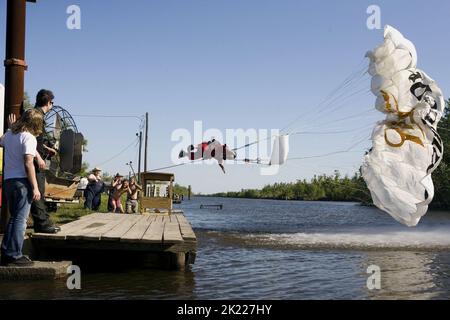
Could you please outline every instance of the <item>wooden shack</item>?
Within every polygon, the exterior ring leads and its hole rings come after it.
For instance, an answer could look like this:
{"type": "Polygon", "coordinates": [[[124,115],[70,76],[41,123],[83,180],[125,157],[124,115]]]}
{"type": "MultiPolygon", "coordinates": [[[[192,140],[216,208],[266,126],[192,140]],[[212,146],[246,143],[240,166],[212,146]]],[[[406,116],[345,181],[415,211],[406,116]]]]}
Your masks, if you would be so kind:
{"type": "Polygon", "coordinates": [[[159,213],[160,212],[165,212],[172,213],[173,207],[173,194],[174,174],[168,173],[162,173],[146,172],[141,174],[141,181],[143,189],[140,200],[141,213],[144,213],[148,211],[159,213]]]}

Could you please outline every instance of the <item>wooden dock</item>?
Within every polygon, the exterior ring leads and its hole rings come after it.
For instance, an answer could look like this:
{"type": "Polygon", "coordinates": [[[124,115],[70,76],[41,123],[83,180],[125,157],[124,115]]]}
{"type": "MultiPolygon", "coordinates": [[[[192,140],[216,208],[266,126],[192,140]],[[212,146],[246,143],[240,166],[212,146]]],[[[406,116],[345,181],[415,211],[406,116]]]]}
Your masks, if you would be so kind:
{"type": "Polygon", "coordinates": [[[139,215],[94,213],[71,223],[61,226],[61,231],[57,234],[32,234],[33,245],[40,249],[80,249],[104,251],[131,251],[151,253],[166,253],[172,256],[173,265],[181,269],[194,262],[195,258],[197,241],[196,236],[190,224],[183,214],[181,212],[170,214],[159,214],[139,215]]]}

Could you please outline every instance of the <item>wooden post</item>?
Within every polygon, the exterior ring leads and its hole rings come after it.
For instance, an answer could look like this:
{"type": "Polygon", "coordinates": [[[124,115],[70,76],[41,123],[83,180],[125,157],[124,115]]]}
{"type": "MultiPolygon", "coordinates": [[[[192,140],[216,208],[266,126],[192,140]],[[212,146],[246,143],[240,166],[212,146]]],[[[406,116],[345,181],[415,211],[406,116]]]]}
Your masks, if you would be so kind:
{"type": "Polygon", "coordinates": [[[189,185],[188,188],[188,199],[190,202],[191,198],[191,185],[189,185]]]}
{"type": "Polygon", "coordinates": [[[181,270],[185,270],[186,266],[186,254],[183,252],[179,252],[181,253],[176,253],[176,266],[175,264],[176,269],[181,270]]]}
{"type": "Polygon", "coordinates": [[[138,183],[141,184],[141,169],[142,151],[142,131],[141,131],[137,134],[139,138],[139,153],[138,170],[138,183]]]}
{"type": "Polygon", "coordinates": [[[148,129],[149,125],[148,121],[149,115],[147,111],[146,115],[145,130],[145,145],[144,162],[144,172],[147,172],[148,158],[148,129]]]}

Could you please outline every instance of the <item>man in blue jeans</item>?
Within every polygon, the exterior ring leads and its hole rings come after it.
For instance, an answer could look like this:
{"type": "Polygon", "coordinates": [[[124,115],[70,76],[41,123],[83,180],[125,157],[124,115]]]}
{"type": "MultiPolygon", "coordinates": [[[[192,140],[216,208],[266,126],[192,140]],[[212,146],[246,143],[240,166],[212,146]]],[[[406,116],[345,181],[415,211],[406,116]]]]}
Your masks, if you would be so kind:
{"type": "Polygon", "coordinates": [[[99,168],[95,168],[89,176],[87,181],[89,181],[84,193],[85,201],[84,205],[85,209],[93,210],[98,211],[101,204],[101,196],[105,189],[105,185],[102,179],[101,174],[102,170],[99,168]]]}
{"type": "Polygon", "coordinates": [[[26,227],[26,222],[30,212],[32,202],[40,200],[41,196],[36,178],[34,163],[34,159],[37,154],[37,142],[36,138],[42,131],[43,115],[38,111],[34,109],[25,112],[21,118],[13,124],[6,134],[0,138],[0,144],[4,149],[4,189],[11,216],[7,226],[1,246],[1,258],[0,265],[5,266],[14,266],[19,267],[32,266],[33,262],[27,257],[23,256],[22,251],[26,227]]]}

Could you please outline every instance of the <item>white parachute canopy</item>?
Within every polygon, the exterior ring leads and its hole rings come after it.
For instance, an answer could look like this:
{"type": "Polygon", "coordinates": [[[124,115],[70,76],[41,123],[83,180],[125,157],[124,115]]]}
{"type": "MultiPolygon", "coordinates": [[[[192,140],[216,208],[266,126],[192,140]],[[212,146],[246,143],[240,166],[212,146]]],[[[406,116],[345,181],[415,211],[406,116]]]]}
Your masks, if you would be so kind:
{"type": "Polygon", "coordinates": [[[377,124],[372,134],[373,148],[366,156],[362,169],[362,174],[371,192],[374,203],[377,207],[387,212],[394,218],[401,223],[411,227],[417,225],[421,218],[425,215],[434,196],[434,188],[431,174],[439,165],[444,153],[442,141],[437,132],[437,126],[442,116],[445,106],[443,95],[436,83],[424,72],[417,68],[417,54],[414,45],[392,26],[385,27],[384,42],[373,51],[367,53],[370,63],[369,72],[372,76],[372,91],[377,97],[375,108],[387,115],[386,119],[377,124]]]}
{"type": "Polygon", "coordinates": [[[271,158],[270,163],[270,165],[283,165],[286,163],[289,153],[289,135],[281,135],[276,137],[273,145],[271,158]]]}

